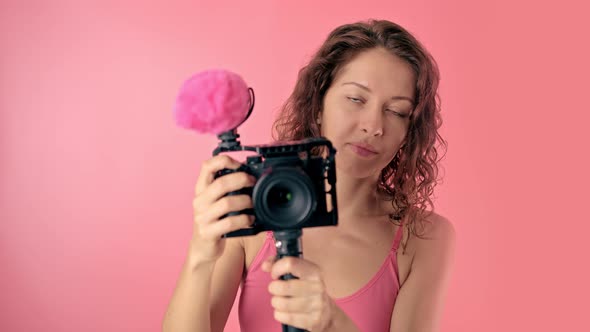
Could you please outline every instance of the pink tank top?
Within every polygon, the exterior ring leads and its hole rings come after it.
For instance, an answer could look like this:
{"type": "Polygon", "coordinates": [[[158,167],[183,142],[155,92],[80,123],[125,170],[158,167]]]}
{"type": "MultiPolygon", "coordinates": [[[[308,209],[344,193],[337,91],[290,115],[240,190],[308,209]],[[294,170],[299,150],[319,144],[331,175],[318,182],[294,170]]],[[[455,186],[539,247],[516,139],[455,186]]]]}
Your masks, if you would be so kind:
{"type": "MultiPolygon", "coordinates": [[[[402,236],[402,227],[399,227],[390,250],[389,254],[376,274],[371,278],[369,282],[356,292],[349,296],[334,299],[336,304],[348,315],[363,332],[389,332],[392,312],[400,286],[396,253],[402,236]]],[[[281,324],[274,320],[270,294],[267,289],[268,285],[272,280],[269,273],[261,270],[260,265],[265,258],[277,255],[272,232],[267,232],[265,242],[249,268],[241,286],[241,292],[238,309],[241,332],[263,332],[281,331],[281,324]]]]}

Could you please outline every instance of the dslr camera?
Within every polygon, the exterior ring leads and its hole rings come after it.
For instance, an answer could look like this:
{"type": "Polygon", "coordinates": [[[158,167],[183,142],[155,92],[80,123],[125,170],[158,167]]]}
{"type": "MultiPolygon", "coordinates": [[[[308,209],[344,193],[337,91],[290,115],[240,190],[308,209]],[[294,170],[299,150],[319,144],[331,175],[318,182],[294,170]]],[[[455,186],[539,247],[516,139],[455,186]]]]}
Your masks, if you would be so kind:
{"type": "Polygon", "coordinates": [[[335,156],[336,151],[329,140],[320,137],[302,140],[262,145],[244,146],[238,140],[237,129],[217,135],[222,140],[212,154],[233,151],[251,151],[256,153],[248,158],[237,170],[224,169],[216,173],[215,178],[234,172],[245,172],[255,177],[256,181],[255,186],[228,193],[227,195],[235,195],[246,194],[252,196],[253,208],[229,213],[222,217],[239,214],[249,214],[255,216],[254,223],[251,227],[227,233],[222,237],[231,237],[253,235],[263,231],[279,231],[300,230],[305,227],[332,226],[337,225],[337,213],[335,156]]]}

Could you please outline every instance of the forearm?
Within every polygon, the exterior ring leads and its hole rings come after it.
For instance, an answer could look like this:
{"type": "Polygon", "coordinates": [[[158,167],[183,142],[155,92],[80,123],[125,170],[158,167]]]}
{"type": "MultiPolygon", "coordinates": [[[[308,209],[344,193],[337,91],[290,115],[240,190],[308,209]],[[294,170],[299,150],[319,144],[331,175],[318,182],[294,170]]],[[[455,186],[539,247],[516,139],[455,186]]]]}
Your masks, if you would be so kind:
{"type": "Polygon", "coordinates": [[[201,262],[195,261],[189,257],[186,261],[184,265],[175,290],[165,315],[162,328],[163,332],[210,332],[210,290],[213,271],[215,263],[209,262],[201,262]]]}
{"type": "Polygon", "coordinates": [[[360,332],[360,330],[348,315],[339,307],[334,303],[333,306],[333,316],[331,322],[329,326],[325,332],[360,332]]]}

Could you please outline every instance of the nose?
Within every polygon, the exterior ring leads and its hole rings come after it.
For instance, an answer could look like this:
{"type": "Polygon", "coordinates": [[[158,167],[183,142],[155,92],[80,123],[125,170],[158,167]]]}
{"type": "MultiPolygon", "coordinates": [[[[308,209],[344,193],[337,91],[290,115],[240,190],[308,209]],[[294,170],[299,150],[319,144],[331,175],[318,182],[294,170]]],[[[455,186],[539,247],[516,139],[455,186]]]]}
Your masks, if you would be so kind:
{"type": "Polygon", "coordinates": [[[361,115],[360,127],[363,132],[375,137],[383,135],[383,115],[381,109],[377,110],[371,110],[370,112],[366,112],[361,115]]]}

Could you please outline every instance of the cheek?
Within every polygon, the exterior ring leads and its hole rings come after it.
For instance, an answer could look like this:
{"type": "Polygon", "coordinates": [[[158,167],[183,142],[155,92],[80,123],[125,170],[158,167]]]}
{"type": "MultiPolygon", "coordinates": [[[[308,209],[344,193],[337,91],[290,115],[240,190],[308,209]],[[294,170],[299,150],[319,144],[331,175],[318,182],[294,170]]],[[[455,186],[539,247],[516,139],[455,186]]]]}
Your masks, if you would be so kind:
{"type": "Polygon", "coordinates": [[[407,135],[408,129],[408,125],[400,121],[396,121],[389,127],[388,134],[384,137],[384,141],[391,142],[391,150],[386,157],[391,161],[398,151],[402,143],[407,135]]]}
{"type": "Polygon", "coordinates": [[[324,117],[325,121],[322,121],[321,130],[321,134],[328,139],[335,145],[337,146],[343,143],[350,135],[351,131],[350,124],[343,120],[341,116],[340,118],[336,117],[332,118],[328,117],[324,117]]]}
{"type": "Polygon", "coordinates": [[[322,129],[327,131],[332,132],[338,131],[349,126],[351,121],[351,104],[344,102],[339,98],[335,96],[327,95],[324,102],[323,107],[321,118],[322,129]]]}
{"type": "Polygon", "coordinates": [[[398,150],[391,151],[388,155],[383,158],[383,163],[382,168],[386,167],[393,159],[397,153],[398,150]]]}
{"type": "Polygon", "coordinates": [[[396,144],[401,144],[401,143],[405,138],[407,134],[409,126],[409,124],[404,121],[402,121],[399,119],[393,119],[390,123],[388,132],[390,137],[389,140],[398,143],[396,144]]]}

